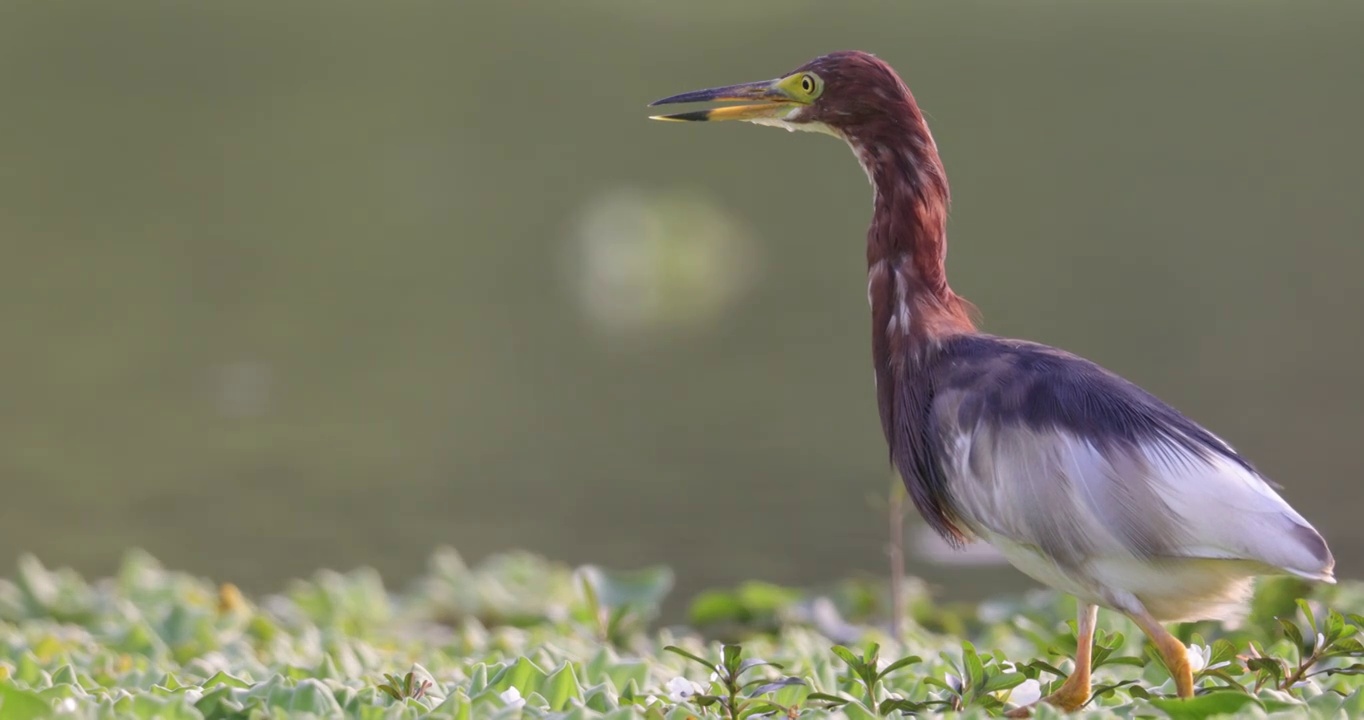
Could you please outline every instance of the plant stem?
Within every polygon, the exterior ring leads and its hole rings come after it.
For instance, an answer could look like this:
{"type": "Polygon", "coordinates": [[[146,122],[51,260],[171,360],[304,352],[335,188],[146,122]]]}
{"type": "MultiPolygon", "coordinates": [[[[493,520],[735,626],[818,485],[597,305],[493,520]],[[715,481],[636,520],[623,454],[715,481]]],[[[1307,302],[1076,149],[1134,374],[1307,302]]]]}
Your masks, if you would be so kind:
{"type": "Polygon", "coordinates": [[[1312,654],[1305,659],[1294,674],[1286,679],[1280,689],[1284,691],[1290,691],[1294,684],[1305,679],[1308,670],[1319,660],[1318,651],[1314,650],[1312,654]]]}

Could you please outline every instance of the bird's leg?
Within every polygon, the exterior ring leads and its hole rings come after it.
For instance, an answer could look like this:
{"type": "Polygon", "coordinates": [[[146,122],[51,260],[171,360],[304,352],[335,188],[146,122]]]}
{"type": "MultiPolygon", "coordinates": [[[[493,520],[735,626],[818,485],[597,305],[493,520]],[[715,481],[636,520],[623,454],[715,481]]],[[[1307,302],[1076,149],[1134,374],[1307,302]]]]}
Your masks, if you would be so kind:
{"type": "Polygon", "coordinates": [[[1139,613],[1128,613],[1130,617],[1140,626],[1159,651],[1170,674],[1175,681],[1178,698],[1193,698],[1193,673],[1187,657],[1187,648],[1155,619],[1143,610],[1139,613]]]}
{"type": "Polygon", "coordinates": [[[1096,627],[1098,605],[1089,604],[1080,606],[1077,615],[1077,648],[1073,671],[1059,689],[1042,699],[1042,701],[1067,711],[1077,710],[1089,701],[1091,690],[1091,664],[1093,639],[1096,627]]]}
{"type": "MultiPolygon", "coordinates": [[[[1093,637],[1095,632],[1098,606],[1080,604],[1077,614],[1077,649],[1075,657],[1075,666],[1072,672],[1056,691],[1038,701],[1047,703],[1068,712],[1078,710],[1088,702],[1091,692],[1091,668],[1093,637]]],[[[1010,712],[1006,716],[1016,718],[1029,717],[1031,706],[1026,706],[1010,712]]]]}

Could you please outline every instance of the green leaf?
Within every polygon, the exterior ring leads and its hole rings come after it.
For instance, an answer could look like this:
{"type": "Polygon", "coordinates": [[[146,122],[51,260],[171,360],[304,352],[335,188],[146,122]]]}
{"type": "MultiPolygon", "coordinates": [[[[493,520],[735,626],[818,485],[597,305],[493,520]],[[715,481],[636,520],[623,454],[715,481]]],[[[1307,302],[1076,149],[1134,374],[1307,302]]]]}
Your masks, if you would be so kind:
{"type": "Polygon", "coordinates": [[[242,691],[221,684],[217,688],[206,692],[194,705],[207,720],[219,720],[223,718],[234,718],[240,716],[244,704],[234,697],[242,691]]]}
{"type": "Polygon", "coordinates": [[[299,682],[289,695],[287,703],[283,708],[294,713],[306,712],[321,717],[336,717],[342,715],[343,711],[332,692],[322,683],[318,680],[310,678],[299,682]]]}
{"type": "Polygon", "coordinates": [[[1364,655],[1364,646],[1359,639],[1352,637],[1345,637],[1336,641],[1327,655],[1334,656],[1357,656],[1364,655]]]}
{"type": "MultiPolygon", "coordinates": [[[[66,683],[66,684],[79,685],[76,669],[68,663],[63,665],[53,672],[51,676],[51,681],[54,685],[66,683]]],[[[167,674],[159,684],[167,687],[171,689],[175,689],[181,687],[173,674],[167,674]]]]}
{"type": "Polygon", "coordinates": [[[796,677],[786,677],[779,680],[767,682],[752,689],[749,693],[749,697],[755,697],[766,694],[775,692],[785,687],[796,685],[805,685],[804,680],[796,677]]]}
{"type": "Polygon", "coordinates": [[[877,678],[883,678],[894,672],[909,666],[923,662],[922,658],[916,655],[910,655],[899,659],[891,663],[878,673],[877,678]]]}
{"type": "Polygon", "coordinates": [[[811,693],[811,687],[805,682],[798,684],[791,684],[781,688],[772,694],[772,699],[776,702],[788,707],[793,706],[799,706],[803,704],[811,693]]]}
{"type": "Polygon", "coordinates": [[[504,691],[513,686],[525,697],[539,689],[548,675],[532,661],[525,657],[519,657],[515,661],[489,680],[489,686],[500,692],[504,691]]]}
{"type": "Polygon", "coordinates": [[[713,695],[699,695],[692,698],[692,701],[699,706],[704,708],[717,703],[720,702],[721,698],[713,695]]]}
{"type": "Polygon", "coordinates": [[[1302,634],[1296,624],[1290,620],[1282,618],[1276,618],[1280,625],[1285,635],[1293,644],[1297,650],[1299,658],[1305,654],[1302,634]]]}
{"type": "Polygon", "coordinates": [[[737,676],[741,661],[742,651],[742,646],[735,644],[724,644],[722,647],[722,664],[727,674],[731,677],[737,676]]]}
{"type": "Polygon", "coordinates": [[[606,713],[616,706],[615,692],[608,682],[594,688],[584,689],[583,707],[601,713],[606,713]]]}
{"type": "Polygon", "coordinates": [[[1238,690],[1244,692],[1249,692],[1246,687],[1235,678],[1228,672],[1228,668],[1220,668],[1213,670],[1205,670],[1199,677],[1209,677],[1218,679],[1222,681],[1226,687],[1238,690]]]}
{"type": "Polygon", "coordinates": [[[479,695],[487,688],[489,680],[489,669],[487,665],[483,663],[477,663],[471,670],[468,690],[468,694],[471,698],[479,695]]]}
{"type": "Polygon", "coordinates": [[[840,645],[836,645],[831,648],[831,652],[844,662],[856,674],[860,674],[860,670],[864,667],[862,660],[855,655],[851,650],[844,646],[840,645]]]}
{"type": "Polygon", "coordinates": [[[132,698],[126,709],[119,713],[124,716],[138,718],[144,720],[202,720],[202,716],[194,706],[185,704],[181,698],[172,699],[148,695],[140,695],[132,698]]]}
{"type": "MultiPolygon", "coordinates": [[[[1020,667],[1033,669],[1051,674],[1059,678],[1067,677],[1066,673],[1053,665],[1041,660],[1034,660],[1020,667]]],[[[1116,662],[1120,659],[1114,659],[1109,662],[1116,662]]]]}
{"type": "Polygon", "coordinates": [[[898,698],[884,700],[879,706],[878,711],[880,715],[886,716],[893,712],[899,712],[902,714],[916,714],[922,711],[926,707],[926,703],[917,703],[906,699],[898,698]]]}
{"type": "Polygon", "coordinates": [[[1344,713],[1346,717],[1364,717],[1364,689],[1357,689],[1342,701],[1340,710],[1344,713]]]}
{"type": "MultiPolygon", "coordinates": [[[[1332,668],[1321,671],[1320,674],[1325,674],[1329,676],[1334,675],[1364,675],[1364,664],[1354,664],[1347,667],[1336,668],[1332,668]]],[[[1320,673],[1312,673],[1315,675],[1320,673]]]]}
{"type": "Polygon", "coordinates": [[[1326,643],[1329,645],[1346,636],[1347,626],[1343,617],[1336,611],[1331,608],[1328,613],[1323,631],[1326,643]]]}
{"type": "Polygon", "coordinates": [[[582,700],[582,690],[571,663],[565,663],[560,667],[548,675],[539,689],[540,694],[544,696],[551,710],[558,711],[564,710],[570,699],[577,700],[582,700]]]}
{"type": "Polygon", "coordinates": [[[1273,657],[1255,657],[1247,660],[1246,665],[1247,669],[1257,673],[1261,684],[1271,684],[1275,686],[1279,685],[1286,671],[1283,661],[1273,657]]]}
{"type": "Polygon", "coordinates": [[[584,601],[592,622],[597,623],[599,632],[606,630],[600,626],[603,621],[602,605],[594,582],[585,572],[579,575],[579,585],[584,597],[584,601]]]}
{"type": "Polygon", "coordinates": [[[778,716],[786,714],[787,708],[768,700],[755,700],[738,714],[738,719],[743,720],[753,717],[757,715],[767,715],[778,716]]]}
{"type": "Polygon", "coordinates": [[[736,591],[736,596],[747,612],[755,614],[773,613],[801,600],[802,592],[770,583],[751,581],[741,584],[736,591]]]}
{"type": "Polygon", "coordinates": [[[700,594],[691,602],[688,612],[689,620],[694,627],[728,622],[743,622],[747,617],[746,609],[737,596],[724,591],[712,590],[700,594]]]}
{"type": "Polygon", "coordinates": [[[1310,716],[1317,717],[1330,717],[1339,711],[1343,701],[1342,697],[1336,693],[1326,692],[1306,699],[1306,705],[1310,716]]]}
{"type": "Polygon", "coordinates": [[[1235,663],[1237,655],[1237,649],[1235,645],[1226,639],[1219,639],[1212,644],[1209,658],[1207,662],[1207,666],[1212,666],[1224,662],[1235,663]]]}
{"type": "Polygon", "coordinates": [[[679,647],[672,645],[668,645],[663,648],[664,651],[671,652],[697,663],[707,668],[711,671],[715,671],[717,665],[713,661],[707,660],[701,657],[679,647]]]}
{"type": "Polygon", "coordinates": [[[1236,714],[1251,705],[1263,708],[1262,704],[1253,696],[1237,692],[1214,692],[1187,699],[1153,698],[1149,700],[1151,704],[1165,712],[1172,720],[1199,720],[1218,715],[1236,714]]]}
{"type": "Polygon", "coordinates": [[[973,644],[969,642],[963,642],[962,649],[963,668],[966,674],[963,680],[963,687],[974,689],[984,681],[985,673],[983,664],[973,644]]]}
{"type": "Polygon", "coordinates": [[[630,607],[652,608],[661,604],[674,585],[674,573],[666,566],[655,566],[633,571],[609,570],[593,565],[579,567],[578,572],[601,605],[609,608],[630,607]]]}
{"type": "Polygon", "coordinates": [[[815,701],[827,703],[833,706],[841,706],[852,701],[848,698],[840,697],[826,693],[820,692],[812,692],[806,697],[807,701],[815,701]]]}
{"type": "Polygon", "coordinates": [[[14,674],[14,678],[31,687],[43,684],[43,673],[42,665],[37,658],[31,651],[24,651],[18,660],[14,674]]]}
{"type": "Polygon", "coordinates": [[[848,720],[880,720],[879,716],[860,702],[853,701],[841,706],[840,710],[847,716],[848,720]]]}
{"type": "Polygon", "coordinates": [[[1307,619],[1308,625],[1314,635],[1319,631],[1315,617],[1309,603],[1304,598],[1296,598],[1296,604],[1306,619],[1307,619]]]}
{"type": "Polygon", "coordinates": [[[616,687],[624,687],[627,682],[633,681],[638,685],[642,685],[647,681],[649,669],[645,663],[633,660],[620,662],[607,667],[605,671],[606,678],[610,680],[616,687]]]}
{"type": "Polygon", "coordinates": [[[338,667],[331,653],[327,653],[323,657],[317,668],[314,672],[315,676],[321,679],[332,679],[339,680],[345,677],[338,667]]]}
{"type": "Polygon", "coordinates": [[[11,680],[0,681],[0,716],[8,720],[35,720],[49,717],[53,712],[52,706],[37,693],[29,690],[20,689],[11,680]]]}
{"type": "Polygon", "coordinates": [[[1105,684],[1094,686],[1091,691],[1091,697],[1087,704],[1091,703],[1096,699],[1108,696],[1118,689],[1135,684],[1140,681],[1134,680],[1126,680],[1117,683],[1105,684]]]}
{"type": "Polygon", "coordinates": [[[229,674],[223,671],[219,671],[202,683],[201,687],[206,689],[221,685],[228,687],[241,689],[250,688],[251,684],[246,681],[229,674]]]}
{"type": "Polygon", "coordinates": [[[1101,667],[1105,664],[1109,657],[1114,652],[1113,648],[1101,645],[1097,645],[1092,649],[1091,670],[1101,667]]]}
{"type": "Polygon", "coordinates": [[[738,674],[741,675],[752,669],[760,667],[772,667],[778,670],[784,669],[782,665],[777,663],[755,658],[743,659],[738,669],[738,674]]]}
{"type": "Polygon", "coordinates": [[[986,693],[991,693],[1012,688],[1024,682],[1027,678],[1024,674],[1015,672],[1005,672],[989,676],[988,680],[982,685],[981,692],[986,693]]]}
{"type": "Polygon", "coordinates": [[[950,692],[950,693],[958,696],[963,688],[955,688],[944,679],[934,676],[927,676],[922,679],[923,684],[939,687],[950,692]]]}

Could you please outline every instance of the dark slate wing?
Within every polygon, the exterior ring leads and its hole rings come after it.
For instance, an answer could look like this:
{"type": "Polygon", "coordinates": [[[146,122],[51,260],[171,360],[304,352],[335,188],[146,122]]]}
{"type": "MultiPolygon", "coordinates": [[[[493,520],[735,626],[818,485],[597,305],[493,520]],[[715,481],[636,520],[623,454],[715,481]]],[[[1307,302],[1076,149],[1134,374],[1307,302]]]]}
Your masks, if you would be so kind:
{"type": "Polygon", "coordinates": [[[1330,579],[1334,561],[1321,536],[1242,458],[1224,442],[1149,393],[1090,362],[1047,346],[986,336],[965,336],[948,340],[927,364],[924,386],[932,389],[925,425],[934,460],[931,472],[947,488],[942,500],[951,518],[988,540],[1028,548],[1062,567],[1078,567],[1105,558],[1195,558],[1249,560],[1309,578],[1330,579]]]}

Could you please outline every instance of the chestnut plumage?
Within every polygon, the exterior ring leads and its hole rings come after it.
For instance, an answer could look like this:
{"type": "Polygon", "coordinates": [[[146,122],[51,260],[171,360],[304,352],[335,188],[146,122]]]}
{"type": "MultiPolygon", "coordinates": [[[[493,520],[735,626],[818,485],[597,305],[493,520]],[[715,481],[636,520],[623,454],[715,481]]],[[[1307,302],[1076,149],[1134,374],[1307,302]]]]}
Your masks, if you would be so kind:
{"type": "Polygon", "coordinates": [[[1096,605],[1111,608],[1130,616],[1160,649],[1183,698],[1192,695],[1192,677],[1183,646],[1159,624],[1164,621],[1230,617],[1240,612],[1254,576],[1281,572],[1332,583],[1334,560],[1321,535],[1277,494],[1274,487],[1228,444],[1153,395],[1087,360],[1044,345],[982,334],[974,327],[974,308],[950,289],[945,270],[948,182],[933,138],[910,90],[887,64],[864,52],[842,52],[822,56],[775,80],[687,93],[656,102],[758,101],[752,104],[661,116],[665,120],[702,121],[739,120],[834,135],[848,142],[871,181],[876,199],[866,244],[873,359],[880,417],[891,460],[923,518],[952,544],[985,539],[1025,574],[1079,598],[1080,653],[1076,671],[1046,701],[1067,709],[1080,708],[1089,697],[1089,651],[1096,605]]]}

